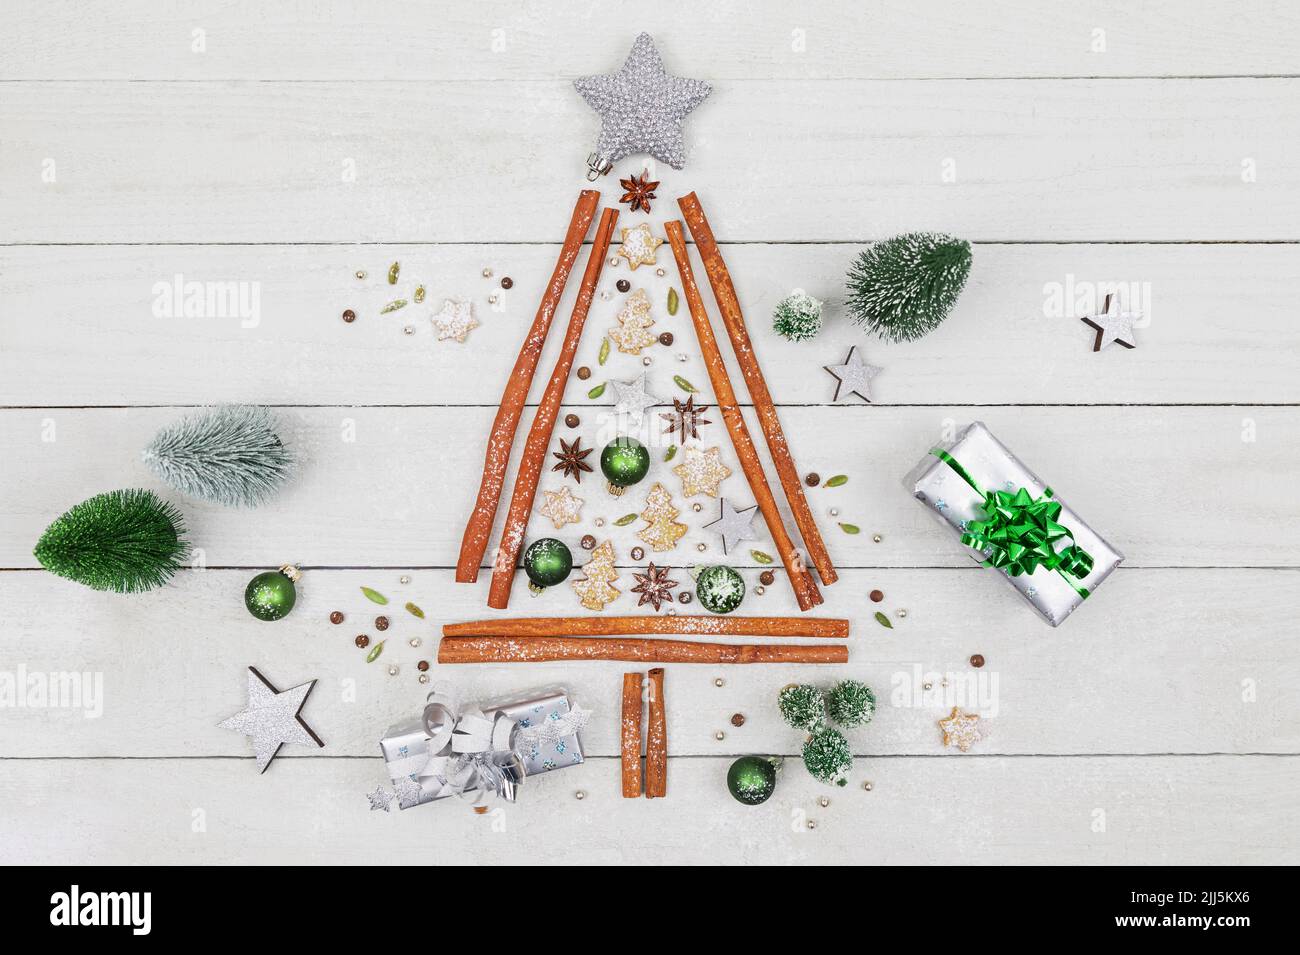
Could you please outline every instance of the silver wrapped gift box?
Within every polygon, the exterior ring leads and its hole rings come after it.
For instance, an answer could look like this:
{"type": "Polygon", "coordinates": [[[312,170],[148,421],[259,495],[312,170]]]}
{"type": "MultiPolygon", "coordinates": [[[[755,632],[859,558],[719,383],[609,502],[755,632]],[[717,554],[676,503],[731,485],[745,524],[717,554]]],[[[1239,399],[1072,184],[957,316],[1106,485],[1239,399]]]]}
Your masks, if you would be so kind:
{"type": "Polygon", "coordinates": [[[573,705],[565,688],[552,686],[461,708],[445,690],[434,689],[420,718],[390,727],[381,741],[381,749],[401,809],[469,792],[486,797],[490,788],[497,796],[513,801],[515,788],[528,777],[582,763],[583,754],[578,731],[585,723],[587,711],[573,705]]]}
{"type": "Polygon", "coordinates": [[[949,444],[934,448],[906,480],[916,498],[924,503],[941,520],[954,529],[977,561],[995,568],[1053,627],[1058,625],[1089,597],[1121,562],[1124,556],[1091,528],[989,431],[983,423],[975,420],[949,444]]]}

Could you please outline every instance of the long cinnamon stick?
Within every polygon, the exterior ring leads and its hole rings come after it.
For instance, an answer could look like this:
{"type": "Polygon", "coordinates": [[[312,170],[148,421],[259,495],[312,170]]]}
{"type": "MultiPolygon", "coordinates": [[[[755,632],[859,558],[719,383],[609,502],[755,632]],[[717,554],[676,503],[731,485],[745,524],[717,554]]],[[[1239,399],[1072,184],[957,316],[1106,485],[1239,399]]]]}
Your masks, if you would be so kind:
{"type": "Polygon", "coordinates": [[[725,424],[747,480],[785,567],[800,609],[805,611],[823,602],[822,597],[812,576],[805,566],[794,543],[787,532],[755,446],[743,418],[693,273],[681,223],[677,221],[667,221],[665,230],[675,258],[684,293],[708,374],[725,424]]]}
{"type": "Polygon", "coordinates": [[[664,699],[664,669],[655,667],[648,672],[650,686],[648,710],[646,749],[645,798],[665,797],[666,793],[667,745],[666,717],[664,699]]]}
{"type": "Polygon", "coordinates": [[[605,260],[614,227],[619,215],[618,209],[607,208],[602,214],[560,352],[526,439],[502,535],[493,564],[493,572],[487,603],[492,608],[504,610],[508,605],[517,563],[536,493],[539,479],[579,342],[605,260]]]}
{"type": "Polygon", "coordinates": [[[849,620],[832,618],[659,615],[640,616],[578,617],[491,619],[443,625],[443,636],[610,636],[644,634],[677,634],[719,636],[746,636],[848,638],[849,620]]]}
{"type": "Polygon", "coordinates": [[[808,504],[773,402],[751,343],[733,283],[697,196],[693,192],[677,200],[700,254],[738,363],[741,369],[771,456],[798,529],[823,585],[830,585],[838,579],[808,504]]]}
{"type": "Polygon", "coordinates": [[[480,636],[476,637],[442,637],[438,652],[438,663],[518,663],[581,660],[609,660],[634,662],[724,664],[777,663],[846,663],[849,659],[847,645],[721,644],[671,640],[655,640],[600,637],[514,637],[480,636]]]}
{"type": "Polygon", "coordinates": [[[599,201],[599,192],[584,189],[577,200],[559,257],[534,319],[509,377],[489,436],[479,493],[463,537],[455,578],[457,582],[475,582],[495,517],[517,427],[553,317],[599,201]]]}
{"type": "Polygon", "coordinates": [[[636,798],[640,796],[642,779],[641,762],[642,688],[645,674],[640,672],[630,672],[623,675],[622,707],[620,740],[621,746],[622,793],[624,798],[636,798]]]}

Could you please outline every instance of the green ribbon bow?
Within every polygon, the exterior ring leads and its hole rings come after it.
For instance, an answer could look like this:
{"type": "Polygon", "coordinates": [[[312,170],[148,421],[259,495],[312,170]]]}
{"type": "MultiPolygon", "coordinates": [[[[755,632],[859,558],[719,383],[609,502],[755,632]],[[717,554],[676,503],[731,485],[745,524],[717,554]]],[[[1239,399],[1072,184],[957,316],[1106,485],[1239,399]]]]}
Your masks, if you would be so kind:
{"type": "Polygon", "coordinates": [[[1031,575],[1040,567],[1056,572],[1085,599],[1090,592],[1077,583],[1092,573],[1094,558],[1075,543],[1072,531],[1058,522],[1062,507],[1049,486],[1035,499],[1024,486],[1014,491],[984,491],[956,459],[941,449],[932,449],[931,453],[945,462],[983,498],[984,519],[968,521],[961,542],[986,554],[982,566],[1000,569],[1010,576],[1031,575]],[[1058,543],[1068,540],[1069,544],[1058,550],[1058,543]]]}

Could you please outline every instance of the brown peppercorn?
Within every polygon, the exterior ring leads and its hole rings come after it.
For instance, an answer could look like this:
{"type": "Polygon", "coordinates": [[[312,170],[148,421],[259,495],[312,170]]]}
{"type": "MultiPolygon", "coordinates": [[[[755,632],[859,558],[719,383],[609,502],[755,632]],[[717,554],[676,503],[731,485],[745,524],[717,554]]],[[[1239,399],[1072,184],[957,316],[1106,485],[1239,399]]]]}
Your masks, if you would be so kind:
{"type": "Polygon", "coordinates": [[[570,428],[577,428],[581,422],[579,418],[576,414],[570,413],[565,416],[564,421],[565,425],[570,428]]]}
{"type": "Polygon", "coordinates": [[[760,583],[766,586],[769,586],[773,584],[775,580],[775,573],[771,570],[765,570],[760,573],[759,577],[760,583]]]}
{"type": "Polygon", "coordinates": [[[806,485],[810,487],[815,487],[819,485],[821,480],[819,474],[815,472],[811,472],[806,475],[805,480],[806,485]]]}
{"type": "Polygon", "coordinates": [[[730,720],[731,724],[736,727],[740,727],[744,725],[745,721],[744,715],[740,713],[734,713],[730,720]]]}
{"type": "Polygon", "coordinates": [[[342,320],[346,323],[351,323],[355,321],[357,317],[355,311],[351,309],[348,309],[342,312],[342,320]]]}
{"type": "Polygon", "coordinates": [[[342,623],[344,619],[344,616],[342,612],[337,610],[330,613],[329,618],[331,623],[336,625],[342,623]]]}
{"type": "Polygon", "coordinates": [[[626,279],[619,279],[616,283],[617,289],[621,292],[627,292],[630,288],[630,282],[626,279]]]}
{"type": "Polygon", "coordinates": [[[590,378],[592,373],[590,368],[586,366],[581,366],[576,370],[577,377],[581,380],[586,380],[590,378]]]}
{"type": "Polygon", "coordinates": [[[513,287],[513,282],[512,278],[508,276],[501,277],[500,284],[501,288],[508,290],[513,287]]]}
{"type": "Polygon", "coordinates": [[[975,654],[970,657],[970,665],[975,668],[980,668],[984,666],[985,660],[984,656],[981,654],[975,654]]]}
{"type": "Polygon", "coordinates": [[[671,332],[664,332],[659,335],[659,343],[665,346],[669,346],[673,345],[674,337],[671,332]]]}
{"type": "Polygon", "coordinates": [[[389,626],[389,621],[387,617],[382,615],[376,617],[374,623],[376,629],[382,632],[387,630],[389,626]]]}
{"type": "Polygon", "coordinates": [[[580,541],[580,546],[586,550],[592,550],[596,545],[596,539],[593,535],[587,534],[582,537],[580,541]]]}
{"type": "Polygon", "coordinates": [[[882,601],[884,597],[883,591],[875,589],[870,592],[869,596],[871,601],[878,603],[882,601]]]}
{"type": "Polygon", "coordinates": [[[368,635],[364,634],[359,634],[354,641],[355,645],[359,648],[365,648],[369,645],[370,639],[368,635]]]}
{"type": "Polygon", "coordinates": [[[426,660],[420,660],[417,664],[417,669],[422,672],[429,670],[429,662],[426,660]]]}

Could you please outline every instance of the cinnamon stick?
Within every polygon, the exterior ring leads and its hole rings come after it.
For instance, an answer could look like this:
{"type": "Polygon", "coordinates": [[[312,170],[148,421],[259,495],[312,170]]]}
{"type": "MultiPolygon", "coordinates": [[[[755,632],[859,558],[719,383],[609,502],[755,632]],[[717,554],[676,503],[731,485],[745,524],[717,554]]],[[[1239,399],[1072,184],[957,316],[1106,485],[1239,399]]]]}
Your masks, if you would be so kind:
{"type": "Polygon", "coordinates": [[[847,645],[720,644],[687,641],[598,637],[477,636],[479,637],[442,637],[438,652],[438,662],[447,664],[474,663],[519,663],[582,660],[606,660],[635,662],[723,664],[778,663],[846,663],[849,659],[847,645]]]}
{"type": "Polygon", "coordinates": [[[830,585],[838,579],[808,504],[775,408],[750,340],[733,283],[697,196],[693,192],[677,200],[700,254],[738,363],[744,376],[769,451],[798,529],[823,585],[830,585]]]}
{"type": "Polygon", "coordinates": [[[599,192],[584,189],[577,200],[559,257],[536,314],[507,382],[488,440],[482,477],[478,496],[464,533],[455,578],[457,582],[476,582],[495,517],[517,427],[553,317],[599,201],[599,192]]]}
{"type": "Polygon", "coordinates": [[[623,798],[638,798],[641,794],[641,729],[643,672],[630,672],[623,675],[621,742],[622,792],[623,798]]]}
{"type": "Polygon", "coordinates": [[[508,606],[516,566],[536,494],[539,479],[579,342],[605,260],[615,223],[619,214],[617,209],[607,208],[602,214],[560,352],[527,436],[501,539],[493,563],[493,572],[487,603],[492,608],[503,609],[508,606]]]}
{"type": "Polygon", "coordinates": [[[686,300],[718,406],[747,480],[785,567],[800,609],[805,611],[823,602],[816,583],[787,532],[755,446],[743,418],[693,273],[681,223],[677,221],[667,221],[665,230],[676,261],[686,300]]]}
{"type": "Polygon", "coordinates": [[[664,702],[664,669],[655,667],[648,672],[650,685],[646,747],[645,798],[665,797],[666,793],[667,745],[666,716],[664,702]]]}
{"type": "Polygon", "coordinates": [[[646,615],[642,616],[578,617],[491,619],[443,625],[443,636],[609,636],[643,634],[678,634],[720,636],[746,636],[848,638],[849,620],[833,618],[717,616],[699,615],[646,615]]]}

